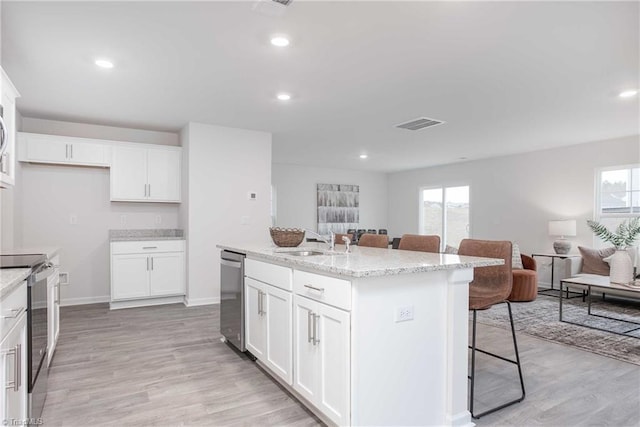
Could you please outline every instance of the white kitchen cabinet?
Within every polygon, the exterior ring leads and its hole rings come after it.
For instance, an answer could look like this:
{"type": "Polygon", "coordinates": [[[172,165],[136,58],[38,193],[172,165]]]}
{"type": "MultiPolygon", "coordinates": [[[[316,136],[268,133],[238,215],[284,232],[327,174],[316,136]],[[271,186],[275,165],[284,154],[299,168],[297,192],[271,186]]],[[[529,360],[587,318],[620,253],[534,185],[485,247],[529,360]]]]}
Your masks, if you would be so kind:
{"type": "Polygon", "coordinates": [[[21,285],[2,301],[2,313],[3,319],[0,343],[0,420],[15,420],[15,422],[23,422],[27,416],[27,325],[26,308],[27,298],[25,281],[21,285]]]}
{"type": "Polygon", "coordinates": [[[130,306],[135,306],[166,302],[177,302],[173,300],[162,300],[161,297],[183,297],[185,293],[185,273],[184,240],[172,240],[168,241],[141,241],[111,242],[111,307],[116,308],[130,306]],[[135,301],[128,305],[127,301],[135,301]]]}
{"type": "Polygon", "coordinates": [[[293,341],[292,283],[292,269],[273,265],[253,260],[245,260],[245,337],[247,350],[290,386],[293,378],[293,341]]]}
{"type": "Polygon", "coordinates": [[[110,165],[111,147],[108,141],[73,137],[39,134],[21,132],[18,134],[19,148],[19,160],[24,162],[82,166],[109,167],[110,165]]]}
{"type": "Polygon", "coordinates": [[[15,181],[16,125],[16,98],[20,96],[6,73],[0,67],[0,103],[4,109],[2,115],[7,131],[7,147],[4,153],[0,158],[0,187],[6,187],[13,186],[15,181]]]}
{"type": "Polygon", "coordinates": [[[53,358],[59,335],[60,319],[60,288],[59,265],[59,256],[54,256],[50,261],[54,266],[54,271],[52,275],[47,278],[47,296],[48,330],[48,358],[47,363],[49,367],[53,358]]]}
{"type": "Polygon", "coordinates": [[[266,331],[267,323],[265,313],[262,308],[264,300],[265,289],[267,285],[263,283],[247,277],[245,280],[245,321],[246,319],[245,339],[247,350],[257,358],[264,361],[266,350],[266,331]]]}
{"type": "Polygon", "coordinates": [[[181,147],[144,147],[145,144],[132,144],[113,147],[111,166],[111,201],[157,202],[180,202],[181,170],[181,147]]]}
{"type": "Polygon", "coordinates": [[[338,425],[348,425],[350,421],[350,315],[351,313],[299,295],[294,295],[295,318],[294,325],[295,364],[293,388],[315,406],[325,415],[338,425]]]}

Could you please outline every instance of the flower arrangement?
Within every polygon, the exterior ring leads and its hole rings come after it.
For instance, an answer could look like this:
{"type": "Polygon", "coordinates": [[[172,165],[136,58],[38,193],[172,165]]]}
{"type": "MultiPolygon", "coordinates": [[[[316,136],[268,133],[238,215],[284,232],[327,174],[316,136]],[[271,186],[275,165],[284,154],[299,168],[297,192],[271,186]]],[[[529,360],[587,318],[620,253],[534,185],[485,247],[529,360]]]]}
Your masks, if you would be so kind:
{"type": "Polygon", "coordinates": [[[588,220],[587,223],[596,236],[602,240],[610,243],[615,246],[617,250],[622,250],[633,245],[633,244],[640,234],[640,217],[636,217],[629,220],[626,220],[619,224],[614,232],[610,231],[607,227],[595,221],[588,220]]]}

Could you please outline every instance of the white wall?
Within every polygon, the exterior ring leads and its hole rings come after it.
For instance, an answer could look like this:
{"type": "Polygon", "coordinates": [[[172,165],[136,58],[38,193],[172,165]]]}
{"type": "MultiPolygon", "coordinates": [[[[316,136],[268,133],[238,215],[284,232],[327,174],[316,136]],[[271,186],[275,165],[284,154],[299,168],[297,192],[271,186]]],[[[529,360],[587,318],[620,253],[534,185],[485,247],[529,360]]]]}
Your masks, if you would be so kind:
{"type": "Polygon", "coordinates": [[[346,184],[359,185],[360,197],[360,228],[373,229],[387,228],[388,223],[387,216],[388,202],[386,173],[312,167],[274,163],[272,173],[272,182],[275,188],[276,210],[276,220],[275,225],[282,227],[306,228],[317,231],[317,207],[316,192],[318,183],[333,184],[346,184]]]}
{"type": "Polygon", "coordinates": [[[219,302],[220,288],[219,251],[217,244],[253,243],[264,244],[269,242],[271,163],[271,134],[267,133],[195,123],[189,123],[181,133],[184,155],[188,164],[186,179],[188,206],[181,209],[180,224],[187,230],[188,266],[188,305],[195,305],[219,302]],[[257,201],[250,201],[247,197],[249,191],[258,193],[257,201]]]}
{"type": "MultiPolygon", "coordinates": [[[[61,288],[62,305],[109,301],[109,253],[108,230],[124,228],[176,228],[178,224],[178,204],[109,202],[109,169],[99,168],[19,163],[16,193],[14,232],[16,246],[27,247],[56,246],[61,247],[61,271],[69,273],[70,285],[61,288]],[[77,216],[77,224],[70,224],[71,215],[77,216]],[[161,225],[156,225],[155,219],[157,215],[161,216],[161,225]],[[125,215],[126,224],[121,223],[121,215],[125,215]]],[[[173,139],[178,140],[178,135],[127,129],[57,122],[51,131],[45,126],[49,121],[24,118],[22,131],[55,134],[54,130],[64,128],[66,135],[107,139],[115,139],[115,135],[132,142],[152,142],[165,143],[173,139]],[[91,128],[91,135],[85,132],[91,128]],[[103,134],[98,130],[106,130],[103,134]]]]}
{"type": "Polygon", "coordinates": [[[593,246],[593,235],[586,224],[586,219],[592,219],[595,201],[594,186],[596,168],[640,162],[640,137],[634,136],[625,138],[583,144],[555,149],[395,173],[389,175],[389,228],[396,234],[418,232],[419,212],[418,195],[420,186],[453,185],[470,185],[471,213],[471,233],[473,238],[502,239],[516,241],[524,253],[552,251],[553,238],[547,235],[547,222],[554,219],[576,219],[578,223],[577,237],[571,238],[575,252],[578,245],[593,246]]]}

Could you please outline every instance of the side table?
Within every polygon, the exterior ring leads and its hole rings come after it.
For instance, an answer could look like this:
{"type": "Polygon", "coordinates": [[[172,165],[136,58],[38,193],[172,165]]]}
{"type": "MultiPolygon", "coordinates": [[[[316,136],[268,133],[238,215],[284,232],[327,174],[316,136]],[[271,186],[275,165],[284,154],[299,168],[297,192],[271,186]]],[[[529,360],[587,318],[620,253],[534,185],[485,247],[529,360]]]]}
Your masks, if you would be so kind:
{"type": "MultiPolygon", "coordinates": [[[[554,282],[555,260],[556,259],[579,258],[581,256],[577,254],[570,254],[544,253],[534,253],[530,256],[533,258],[538,257],[542,257],[551,258],[551,278],[550,282],[551,288],[538,290],[538,294],[540,294],[557,297],[559,296],[558,292],[561,292],[561,289],[554,289],[554,282]]],[[[585,293],[570,292],[567,286],[566,293],[566,298],[570,298],[583,297],[585,293]],[[571,294],[575,295],[572,297],[568,296],[571,294]]]]}

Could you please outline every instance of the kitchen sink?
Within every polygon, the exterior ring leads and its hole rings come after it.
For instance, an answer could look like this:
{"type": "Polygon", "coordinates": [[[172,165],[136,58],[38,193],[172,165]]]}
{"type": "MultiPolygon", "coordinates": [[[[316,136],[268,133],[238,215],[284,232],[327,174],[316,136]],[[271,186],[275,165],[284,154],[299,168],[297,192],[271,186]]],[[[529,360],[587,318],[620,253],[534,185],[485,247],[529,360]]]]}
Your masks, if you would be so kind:
{"type": "Polygon", "coordinates": [[[288,255],[306,257],[306,256],[325,255],[325,252],[318,251],[312,250],[308,250],[304,251],[300,251],[284,252],[288,255]]]}

